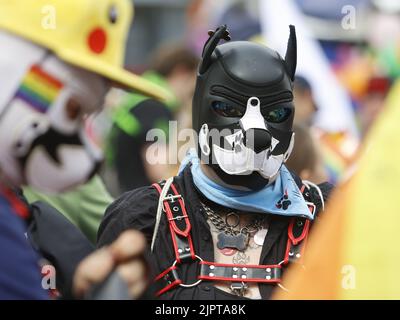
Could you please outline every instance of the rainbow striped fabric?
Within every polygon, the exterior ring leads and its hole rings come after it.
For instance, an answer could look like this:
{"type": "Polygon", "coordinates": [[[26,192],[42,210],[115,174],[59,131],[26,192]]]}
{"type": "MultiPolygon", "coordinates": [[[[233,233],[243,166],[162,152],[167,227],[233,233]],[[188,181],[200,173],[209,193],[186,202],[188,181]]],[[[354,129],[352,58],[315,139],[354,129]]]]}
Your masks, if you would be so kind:
{"type": "Polygon", "coordinates": [[[34,109],[39,112],[44,113],[48,110],[51,105],[55,100],[63,87],[63,83],[51,76],[45,72],[37,65],[33,65],[27,73],[23,79],[20,86],[15,94],[15,98],[19,98],[27,103],[34,109]]]}
{"type": "Polygon", "coordinates": [[[354,161],[357,154],[357,150],[359,145],[357,140],[349,134],[345,132],[340,132],[330,133],[315,129],[315,132],[317,136],[318,146],[321,151],[322,158],[329,176],[329,181],[336,184],[349,167],[354,161]]]}
{"type": "Polygon", "coordinates": [[[293,265],[283,280],[283,285],[291,291],[277,290],[275,298],[302,300],[306,299],[321,300],[344,299],[361,300],[400,300],[400,279],[399,275],[400,255],[399,237],[400,215],[399,187],[400,175],[400,150],[399,146],[400,127],[398,123],[400,116],[400,78],[393,86],[388,96],[383,109],[367,136],[361,148],[357,164],[357,169],[351,178],[337,188],[336,192],[329,197],[329,203],[319,224],[314,226],[306,247],[306,268],[293,265]]]}

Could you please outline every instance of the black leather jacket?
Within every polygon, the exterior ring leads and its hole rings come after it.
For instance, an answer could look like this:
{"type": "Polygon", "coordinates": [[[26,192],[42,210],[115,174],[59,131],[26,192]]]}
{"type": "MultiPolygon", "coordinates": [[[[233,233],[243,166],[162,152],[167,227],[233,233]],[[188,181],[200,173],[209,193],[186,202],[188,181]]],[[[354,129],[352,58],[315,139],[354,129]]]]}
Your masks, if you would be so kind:
{"type": "MultiPolygon", "coordinates": [[[[150,244],[151,242],[154,228],[159,197],[157,190],[151,186],[146,186],[126,193],[109,206],[99,229],[98,236],[98,246],[108,245],[116,239],[122,231],[130,228],[142,231],[150,244]]],[[[187,211],[192,227],[192,237],[196,254],[206,261],[214,261],[214,251],[212,239],[206,215],[200,201],[201,195],[194,185],[189,166],[173,181],[184,199],[187,211]]],[[[283,260],[288,237],[287,232],[290,217],[272,215],[270,221],[268,233],[264,242],[260,259],[260,264],[276,264],[283,260]]],[[[162,218],[160,224],[151,260],[153,272],[158,275],[172,265],[175,259],[174,252],[167,219],[162,218]]],[[[161,299],[182,299],[186,300],[203,299],[216,300],[241,299],[239,296],[233,295],[214,287],[211,282],[203,282],[192,288],[177,287],[160,296],[161,299]]],[[[197,272],[197,267],[195,263],[180,265],[178,272],[184,283],[191,283],[196,282],[197,272]]],[[[272,284],[259,284],[260,293],[263,299],[269,299],[276,285],[272,284]]],[[[326,199],[333,186],[325,182],[320,187],[326,199]]],[[[314,196],[318,211],[321,205],[319,197],[316,193],[314,196]]],[[[300,187],[302,183],[299,178],[294,176],[296,182],[300,187]]]]}

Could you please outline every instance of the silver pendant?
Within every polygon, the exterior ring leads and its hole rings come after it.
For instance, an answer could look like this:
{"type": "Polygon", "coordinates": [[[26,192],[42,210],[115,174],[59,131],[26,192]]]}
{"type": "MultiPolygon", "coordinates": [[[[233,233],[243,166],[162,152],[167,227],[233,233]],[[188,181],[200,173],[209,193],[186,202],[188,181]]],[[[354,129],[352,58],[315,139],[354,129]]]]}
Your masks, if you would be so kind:
{"type": "Polygon", "coordinates": [[[254,241],[257,245],[262,246],[264,243],[265,238],[267,234],[268,230],[269,229],[262,229],[256,232],[256,234],[254,236],[254,241]]]}

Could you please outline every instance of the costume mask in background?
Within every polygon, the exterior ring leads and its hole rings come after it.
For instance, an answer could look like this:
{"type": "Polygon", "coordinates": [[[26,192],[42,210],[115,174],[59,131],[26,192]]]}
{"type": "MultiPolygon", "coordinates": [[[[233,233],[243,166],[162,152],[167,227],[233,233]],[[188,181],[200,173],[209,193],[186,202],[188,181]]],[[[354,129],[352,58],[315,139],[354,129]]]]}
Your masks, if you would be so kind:
{"type": "Polygon", "coordinates": [[[101,152],[90,142],[83,129],[83,116],[101,107],[105,95],[108,90],[108,83],[100,76],[65,63],[44,49],[20,38],[0,31],[0,41],[2,48],[0,55],[0,161],[0,170],[4,178],[9,182],[16,185],[27,184],[48,192],[60,192],[85,182],[93,176],[102,159],[101,152]]]}
{"type": "Polygon", "coordinates": [[[296,66],[296,43],[295,28],[290,25],[290,35],[285,60],[277,52],[259,44],[243,41],[229,42],[218,46],[220,39],[231,40],[225,25],[210,33],[210,37],[203,48],[202,61],[199,67],[193,103],[193,111],[192,115],[193,127],[199,134],[199,145],[198,154],[204,162],[211,166],[220,178],[228,184],[240,186],[253,190],[260,189],[275,179],[281,166],[288,158],[293,148],[294,138],[292,127],[294,115],[293,96],[292,90],[296,66]]]}

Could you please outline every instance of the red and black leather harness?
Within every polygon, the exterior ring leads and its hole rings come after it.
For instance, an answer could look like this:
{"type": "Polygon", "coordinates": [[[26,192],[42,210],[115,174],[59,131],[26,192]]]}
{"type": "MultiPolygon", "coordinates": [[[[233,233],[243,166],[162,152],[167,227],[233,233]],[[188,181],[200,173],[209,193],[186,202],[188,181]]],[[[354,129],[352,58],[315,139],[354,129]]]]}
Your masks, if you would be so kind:
{"type": "MultiPolygon", "coordinates": [[[[156,294],[159,296],[178,286],[185,287],[192,287],[197,285],[202,281],[225,281],[231,283],[261,283],[280,284],[282,275],[282,269],[290,263],[295,262],[301,262],[303,255],[308,234],[310,227],[310,220],[303,217],[293,217],[290,221],[288,228],[288,237],[285,254],[283,260],[275,264],[263,265],[223,264],[204,260],[196,254],[191,234],[191,224],[186,209],[183,197],[178,191],[176,185],[172,183],[163,202],[163,211],[167,218],[175,255],[175,259],[170,266],[156,277],[155,281],[160,289],[156,294]],[[186,263],[195,263],[197,261],[200,267],[196,282],[189,284],[184,284],[179,275],[179,265],[186,263]]],[[[165,182],[153,184],[153,186],[161,195],[165,182]]],[[[314,216],[315,211],[315,206],[312,202],[307,202],[309,208],[314,216]]],[[[304,184],[301,189],[304,196],[307,189],[304,184]]]]}

